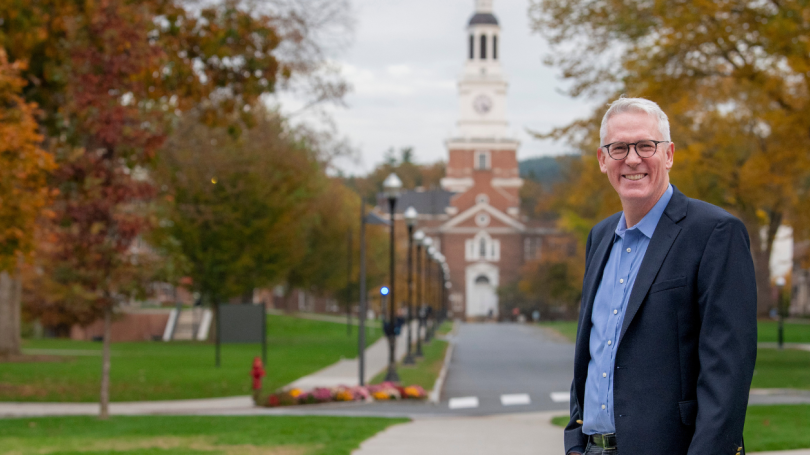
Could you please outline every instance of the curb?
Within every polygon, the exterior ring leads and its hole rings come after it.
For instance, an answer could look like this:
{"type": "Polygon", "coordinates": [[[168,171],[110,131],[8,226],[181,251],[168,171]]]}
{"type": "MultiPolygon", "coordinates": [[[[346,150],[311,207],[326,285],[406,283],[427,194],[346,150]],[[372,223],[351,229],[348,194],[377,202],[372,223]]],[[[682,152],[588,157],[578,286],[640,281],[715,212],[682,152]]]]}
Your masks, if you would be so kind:
{"type": "Polygon", "coordinates": [[[453,329],[449,335],[445,337],[449,343],[445,356],[442,368],[439,375],[436,380],[428,398],[428,403],[437,404],[440,400],[441,394],[453,352],[455,343],[454,342],[455,334],[459,325],[454,321],[453,329]]]}

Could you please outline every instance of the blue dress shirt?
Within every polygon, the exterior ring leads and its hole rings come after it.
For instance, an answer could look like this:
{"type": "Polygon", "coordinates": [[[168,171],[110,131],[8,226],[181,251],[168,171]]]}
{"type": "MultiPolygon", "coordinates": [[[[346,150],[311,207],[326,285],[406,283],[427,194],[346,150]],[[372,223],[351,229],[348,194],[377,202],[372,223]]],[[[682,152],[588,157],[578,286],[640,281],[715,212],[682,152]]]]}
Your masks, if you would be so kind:
{"type": "Polygon", "coordinates": [[[637,275],[651,238],[663,213],[673,194],[673,188],[670,184],[666,191],[656,204],[636,226],[628,229],[623,213],[615,231],[614,242],[595,297],[591,319],[592,324],[589,347],[590,355],[585,390],[583,417],[583,434],[602,434],[615,432],[615,424],[613,408],[613,376],[616,350],[627,304],[637,275]]]}

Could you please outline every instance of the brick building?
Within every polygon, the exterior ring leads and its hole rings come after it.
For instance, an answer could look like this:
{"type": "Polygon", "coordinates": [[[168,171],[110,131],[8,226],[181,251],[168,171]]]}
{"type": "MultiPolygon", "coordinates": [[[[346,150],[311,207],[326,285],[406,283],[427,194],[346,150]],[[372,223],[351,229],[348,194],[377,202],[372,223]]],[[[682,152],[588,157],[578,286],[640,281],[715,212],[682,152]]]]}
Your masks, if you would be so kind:
{"type": "MultiPolygon", "coordinates": [[[[553,244],[556,230],[551,226],[531,221],[521,213],[519,192],[523,182],[519,175],[516,153],[520,143],[508,130],[506,99],[508,83],[500,63],[499,46],[500,27],[492,9],[492,0],[477,0],[475,12],[469,21],[467,29],[467,50],[464,67],[458,83],[460,110],[454,134],[444,142],[449,154],[445,178],[441,182],[441,189],[427,191],[421,190],[405,192],[397,202],[398,219],[407,207],[412,206],[419,212],[418,225],[447,259],[451,276],[450,309],[456,317],[475,319],[499,314],[498,286],[516,281],[525,261],[538,259],[544,248],[553,244]]],[[[377,209],[384,213],[386,205],[380,202],[377,209]]]]}

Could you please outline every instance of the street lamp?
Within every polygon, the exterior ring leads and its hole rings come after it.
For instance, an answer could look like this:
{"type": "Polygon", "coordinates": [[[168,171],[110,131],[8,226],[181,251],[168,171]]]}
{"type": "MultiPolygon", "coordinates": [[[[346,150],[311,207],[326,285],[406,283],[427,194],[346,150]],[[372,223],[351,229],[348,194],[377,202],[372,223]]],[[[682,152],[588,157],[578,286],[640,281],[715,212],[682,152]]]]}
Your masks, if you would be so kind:
{"type": "Polygon", "coordinates": [[[777,287],[778,291],[777,298],[778,322],[778,349],[783,349],[783,324],[784,320],[783,299],[783,289],[786,283],[786,281],[784,277],[781,276],[776,278],[775,283],[777,287]]]}
{"type": "Polygon", "coordinates": [[[418,230],[414,235],[414,240],[417,246],[416,251],[416,272],[417,270],[416,282],[417,319],[418,319],[416,342],[417,340],[417,346],[415,355],[418,359],[423,357],[421,339],[422,318],[421,313],[421,304],[423,297],[422,276],[423,278],[422,263],[422,247],[426,238],[422,230],[418,230]]]}
{"type": "Polygon", "coordinates": [[[416,223],[418,214],[414,207],[410,206],[405,211],[403,215],[407,224],[408,232],[408,250],[407,263],[408,268],[407,275],[408,299],[407,322],[407,354],[402,364],[410,365],[415,364],[414,358],[412,352],[412,332],[413,296],[413,278],[412,274],[413,266],[412,258],[413,244],[413,230],[416,223]]]}
{"type": "Polygon", "coordinates": [[[385,380],[392,382],[399,382],[399,378],[396,371],[395,354],[396,339],[395,336],[395,325],[396,319],[395,308],[396,304],[395,295],[395,225],[394,218],[396,202],[402,188],[402,183],[395,173],[391,173],[383,182],[383,187],[384,193],[389,202],[390,224],[390,278],[389,323],[387,329],[387,334],[389,342],[389,362],[388,369],[385,380]]]}
{"type": "Polygon", "coordinates": [[[426,307],[425,330],[425,341],[426,343],[431,341],[433,337],[433,328],[435,321],[433,318],[433,310],[434,302],[437,292],[435,285],[435,273],[433,270],[433,266],[437,264],[437,249],[432,245],[428,247],[427,252],[429,259],[427,273],[429,285],[428,286],[429,291],[428,304],[426,307]]]}

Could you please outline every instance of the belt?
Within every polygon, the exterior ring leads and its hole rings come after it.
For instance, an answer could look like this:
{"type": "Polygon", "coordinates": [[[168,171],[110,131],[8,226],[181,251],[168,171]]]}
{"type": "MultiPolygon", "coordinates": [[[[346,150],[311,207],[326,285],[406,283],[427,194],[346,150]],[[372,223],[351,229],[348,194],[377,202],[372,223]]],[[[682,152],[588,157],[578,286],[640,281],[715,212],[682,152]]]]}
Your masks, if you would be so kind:
{"type": "Polygon", "coordinates": [[[616,437],[615,433],[611,433],[607,434],[594,434],[589,436],[589,441],[594,445],[604,449],[616,449],[617,447],[616,437]]]}

